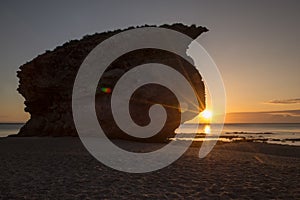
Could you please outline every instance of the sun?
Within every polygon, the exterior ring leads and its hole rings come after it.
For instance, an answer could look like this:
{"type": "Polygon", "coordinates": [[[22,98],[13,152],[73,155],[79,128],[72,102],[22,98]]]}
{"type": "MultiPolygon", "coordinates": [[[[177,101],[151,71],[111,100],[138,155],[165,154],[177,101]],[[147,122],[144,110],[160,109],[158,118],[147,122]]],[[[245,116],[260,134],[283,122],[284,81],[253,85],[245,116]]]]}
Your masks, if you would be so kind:
{"type": "Polygon", "coordinates": [[[208,110],[204,110],[201,114],[201,117],[206,120],[210,120],[212,117],[212,112],[208,110]]]}

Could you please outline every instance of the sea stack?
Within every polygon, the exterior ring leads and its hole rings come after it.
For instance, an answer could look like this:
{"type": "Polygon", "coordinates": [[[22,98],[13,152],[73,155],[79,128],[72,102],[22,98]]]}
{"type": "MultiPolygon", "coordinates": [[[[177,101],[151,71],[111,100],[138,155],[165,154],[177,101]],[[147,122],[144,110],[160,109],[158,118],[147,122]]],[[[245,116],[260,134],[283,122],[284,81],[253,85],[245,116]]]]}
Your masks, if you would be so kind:
{"type": "MultiPolygon", "coordinates": [[[[30,118],[21,129],[17,136],[77,136],[77,134],[72,115],[72,93],[74,81],[78,70],[83,61],[93,48],[106,39],[123,31],[141,27],[129,27],[128,29],[111,31],[85,36],[79,40],[72,40],[58,47],[51,51],[47,51],[43,54],[38,56],[31,61],[21,66],[17,74],[19,81],[18,91],[25,99],[25,111],[30,113],[30,118]]],[[[109,138],[116,139],[122,139],[146,142],[163,142],[175,135],[175,130],[180,126],[180,113],[178,101],[173,93],[166,88],[162,86],[152,84],[141,87],[134,93],[130,102],[130,113],[134,122],[141,126],[149,124],[149,119],[148,114],[150,106],[158,103],[164,105],[167,112],[167,120],[165,125],[159,133],[149,138],[143,139],[133,137],[123,132],[116,124],[112,115],[110,100],[111,100],[111,92],[120,77],[129,70],[139,65],[149,63],[160,63],[172,67],[182,74],[190,83],[193,87],[198,98],[200,107],[197,110],[202,111],[205,107],[205,90],[203,81],[201,76],[194,66],[179,56],[167,51],[156,49],[142,49],[127,53],[116,59],[106,70],[102,77],[99,77],[99,82],[95,97],[96,107],[96,111],[99,123],[109,138]]],[[[188,26],[182,24],[160,25],[159,27],[175,30],[185,34],[194,39],[204,32],[209,31],[205,27],[192,25],[188,26]]],[[[191,113],[189,121],[198,114],[196,113],[191,113]]]]}

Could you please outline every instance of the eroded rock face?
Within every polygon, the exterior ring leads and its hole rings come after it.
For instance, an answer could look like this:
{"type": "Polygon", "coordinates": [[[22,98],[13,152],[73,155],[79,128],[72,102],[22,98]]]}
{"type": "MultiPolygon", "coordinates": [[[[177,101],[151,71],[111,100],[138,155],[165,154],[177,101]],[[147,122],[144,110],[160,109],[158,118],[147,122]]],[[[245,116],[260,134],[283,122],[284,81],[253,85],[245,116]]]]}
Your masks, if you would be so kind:
{"type": "MultiPolygon", "coordinates": [[[[80,40],[73,40],[53,50],[40,55],[31,61],[21,66],[16,75],[20,78],[18,92],[24,96],[26,106],[25,111],[30,113],[31,118],[21,129],[17,136],[77,136],[72,116],[71,102],[73,85],[78,70],[84,59],[93,48],[106,39],[124,30],[118,30],[110,32],[98,33],[90,36],[86,36],[80,40]]],[[[124,55],[115,60],[107,69],[99,81],[98,88],[96,92],[96,111],[99,122],[109,138],[115,138],[151,142],[164,141],[168,138],[174,136],[174,132],[180,123],[180,111],[178,108],[178,102],[174,94],[166,88],[162,86],[153,84],[144,86],[135,91],[130,102],[130,113],[134,121],[140,125],[147,125],[150,120],[148,116],[149,107],[155,103],[159,103],[165,106],[168,116],[167,121],[163,129],[156,135],[150,138],[144,139],[135,138],[128,135],[118,128],[113,118],[110,106],[111,93],[102,91],[101,88],[108,88],[112,90],[120,77],[126,72],[136,66],[148,63],[161,63],[170,66],[177,70],[190,81],[197,94],[201,107],[197,108],[201,112],[205,106],[205,91],[201,76],[194,66],[190,64],[181,57],[166,51],[155,49],[144,49],[131,52],[124,55]]],[[[187,26],[180,24],[174,24],[172,25],[161,25],[163,27],[179,31],[193,38],[208,30],[205,27],[187,26]]],[[[188,119],[195,117],[196,113],[189,113],[188,119]]]]}

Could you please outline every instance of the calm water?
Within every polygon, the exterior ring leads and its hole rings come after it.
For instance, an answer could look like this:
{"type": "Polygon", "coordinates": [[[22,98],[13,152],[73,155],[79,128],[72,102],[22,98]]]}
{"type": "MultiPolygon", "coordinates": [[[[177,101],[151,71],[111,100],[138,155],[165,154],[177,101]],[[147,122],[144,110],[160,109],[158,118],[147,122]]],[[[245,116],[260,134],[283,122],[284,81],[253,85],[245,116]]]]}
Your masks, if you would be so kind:
{"type": "MultiPolygon", "coordinates": [[[[287,123],[281,124],[225,124],[220,138],[218,139],[222,141],[228,142],[236,140],[248,139],[253,140],[258,142],[262,142],[282,144],[295,145],[300,146],[300,123],[295,124],[287,123]]],[[[0,137],[5,137],[9,135],[18,133],[19,129],[24,125],[22,124],[12,124],[0,123],[0,137]]],[[[216,139],[211,130],[209,125],[198,126],[198,133],[206,133],[203,135],[197,136],[196,140],[201,141],[207,135],[212,140],[216,139]]],[[[192,124],[185,125],[184,124],[176,131],[179,133],[187,133],[186,139],[192,139],[188,137],[188,133],[191,133],[191,131],[195,130],[196,125],[192,124]]]]}
{"type": "MultiPolygon", "coordinates": [[[[226,142],[237,140],[252,140],[256,142],[263,142],[280,144],[291,145],[295,145],[300,146],[300,123],[282,123],[274,124],[268,123],[264,124],[225,124],[219,140],[226,142]]],[[[211,132],[211,127],[208,125],[203,125],[198,127],[197,133],[205,133],[205,135],[200,135],[194,140],[203,141],[205,136],[209,136],[208,140],[209,139],[214,140],[217,138],[211,132]]],[[[191,133],[192,131],[197,130],[195,124],[190,124],[186,125],[182,125],[177,131],[179,133],[191,133]]],[[[185,134],[188,136],[184,139],[190,139],[187,134],[185,134]]]]}
{"type": "Polygon", "coordinates": [[[5,137],[12,134],[17,134],[19,130],[23,125],[23,123],[0,123],[0,137],[5,137]]]}

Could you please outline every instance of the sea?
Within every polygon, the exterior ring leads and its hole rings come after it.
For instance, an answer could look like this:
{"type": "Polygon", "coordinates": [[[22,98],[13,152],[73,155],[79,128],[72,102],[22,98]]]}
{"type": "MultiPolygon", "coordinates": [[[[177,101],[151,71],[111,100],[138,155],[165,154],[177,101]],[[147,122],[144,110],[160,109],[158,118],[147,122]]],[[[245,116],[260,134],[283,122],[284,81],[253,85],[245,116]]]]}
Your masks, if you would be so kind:
{"type": "Polygon", "coordinates": [[[0,123],[0,137],[7,137],[9,135],[13,135],[18,133],[20,129],[24,124],[25,123],[0,123]]]}
{"type": "Polygon", "coordinates": [[[179,139],[191,139],[188,134],[194,133],[196,129],[197,136],[192,140],[196,141],[211,140],[217,140],[225,142],[250,141],[248,142],[260,142],[276,144],[300,146],[300,123],[231,123],[229,124],[224,124],[223,128],[220,135],[214,134],[212,129],[212,125],[207,124],[203,125],[193,124],[184,124],[179,127],[176,132],[183,135],[185,135],[179,139]]]}
{"type": "MultiPolygon", "coordinates": [[[[272,143],[276,144],[300,146],[300,123],[248,123],[238,124],[233,123],[231,124],[224,124],[224,126],[220,136],[217,136],[213,134],[211,129],[211,125],[184,124],[179,127],[176,132],[179,134],[183,134],[187,137],[182,137],[179,139],[192,139],[196,141],[211,140],[217,140],[225,142],[234,142],[243,140],[247,141],[258,142],[272,143]],[[195,138],[188,137],[196,130],[197,134],[195,138]]],[[[0,137],[6,137],[9,135],[17,134],[20,129],[24,124],[22,123],[0,123],[0,137]]]]}

